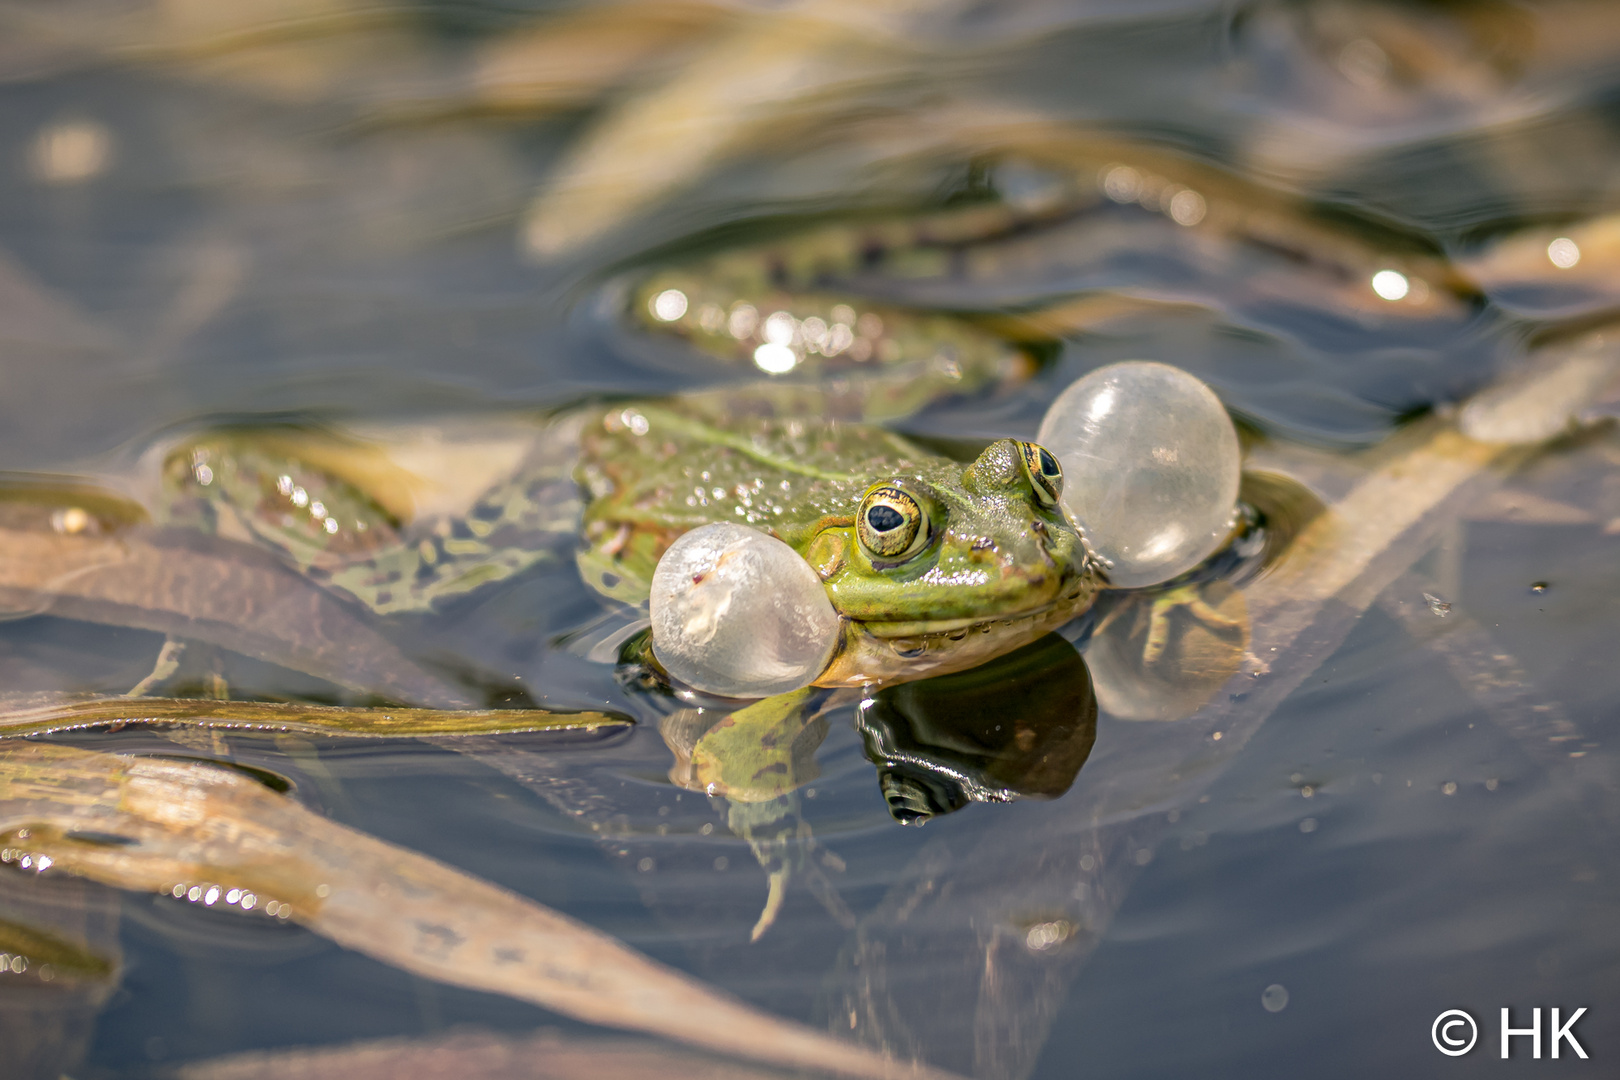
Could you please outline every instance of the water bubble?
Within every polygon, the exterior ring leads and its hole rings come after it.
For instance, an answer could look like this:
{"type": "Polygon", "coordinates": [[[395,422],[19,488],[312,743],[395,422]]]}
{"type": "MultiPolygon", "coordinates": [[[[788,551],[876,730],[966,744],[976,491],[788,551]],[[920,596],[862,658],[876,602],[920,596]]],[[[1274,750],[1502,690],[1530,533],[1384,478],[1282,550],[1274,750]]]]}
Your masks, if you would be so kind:
{"type": "Polygon", "coordinates": [[[53,512],[51,519],[52,528],[57,532],[72,535],[84,532],[92,526],[93,520],[87,511],[79,507],[71,507],[53,512]]]}
{"type": "Polygon", "coordinates": [[[670,674],[698,690],[735,697],[759,697],[788,692],[810,684],[823,671],[841,634],[841,623],[816,572],[789,545],[764,533],[734,523],[715,523],[690,531],[678,539],[662,557],[654,573],[650,602],[654,653],[670,674]]]}
{"type": "Polygon", "coordinates": [[[727,319],[727,331],[733,337],[740,340],[752,335],[758,324],[758,312],[752,305],[744,304],[739,304],[732,309],[727,319]]]}
{"type": "Polygon", "coordinates": [[[1142,178],[1138,171],[1126,165],[1105,166],[1101,179],[1103,191],[1109,199],[1122,204],[1136,201],[1142,190],[1142,178]]]}
{"type": "Polygon", "coordinates": [[[763,371],[769,374],[784,374],[792,370],[798,364],[798,356],[788,345],[772,342],[768,342],[757,347],[753,355],[754,363],[763,371]]]}
{"type": "Polygon", "coordinates": [[[1099,369],[1070,385],[1049,407],[1037,439],[1057,456],[1065,471],[1064,505],[1083,529],[1094,551],[1107,561],[1110,581],[1118,587],[1141,587],[1169,580],[1199,564],[1222,545],[1230,534],[1241,470],[1241,453],[1235,429],[1217,396],[1196,377],[1166,364],[1129,360],[1099,369]]]}
{"type": "Polygon", "coordinates": [[[765,320],[763,334],[767,342],[778,345],[788,345],[792,343],[799,324],[792,315],[785,311],[778,311],[773,313],[765,320]]]}
{"type": "Polygon", "coordinates": [[[1571,239],[1567,237],[1559,237],[1550,242],[1547,249],[1547,255],[1550,262],[1556,267],[1563,269],[1573,268],[1581,260],[1581,253],[1577,244],[1571,239]]]}
{"type": "Polygon", "coordinates": [[[719,334],[727,326],[727,317],[725,311],[715,303],[706,303],[699,308],[697,316],[699,324],[706,333],[713,334],[719,334]]]}
{"type": "Polygon", "coordinates": [[[1393,302],[1403,299],[1410,290],[1410,284],[1406,276],[1395,270],[1385,269],[1377,272],[1372,276],[1371,285],[1375,293],[1384,300],[1393,302]]]}
{"type": "Polygon", "coordinates": [[[1206,204],[1204,198],[1197,192],[1190,189],[1183,189],[1174,195],[1169,202],[1169,213],[1172,219],[1181,225],[1190,227],[1202,221],[1206,214],[1206,204]]]}
{"type": "Polygon", "coordinates": [[[1060,919],[1039,923],[1030,927],[1026,933],[1026,945],[1031,951],[1038,952],[1046,951],[1062,944],[1074,936],[1077,928],[1067,920],[1060,919]]]}
{"type": "Polygon", "coordinates": [[[682,291],[671,288],[658,293],[652,300],[650,305],[652,313],[656,319],[665,322],[673,322],[683,317],[688,309],[688,299],[682,291]]]}
{"type": "Polygon", "coordinates": [[[855,343],[855,336],[849,325],[843,322],[836,322],[829,328],[826,341],[822,347],[826,355],[835,356],[850,348],[855,343]]]}
{"type": "Polygon", "coordinates": [[[110,132],[103,124],[89,120],[70,120],[49,125],[36,136],[30,155],[31,170],[36,178],[47,183],[61,185],[76,184],[92,179],[105,171],[111,159],[112,143],[110,132]]]}
{"type": "Polygon", "coordinates": [[[1289,992],[1282,984],[1271,984],[1265,988],[1261,996],[1261,1004],[1266,1011],[1274,1013],[1282,1011],[1289,1004],[1289,992]]]}

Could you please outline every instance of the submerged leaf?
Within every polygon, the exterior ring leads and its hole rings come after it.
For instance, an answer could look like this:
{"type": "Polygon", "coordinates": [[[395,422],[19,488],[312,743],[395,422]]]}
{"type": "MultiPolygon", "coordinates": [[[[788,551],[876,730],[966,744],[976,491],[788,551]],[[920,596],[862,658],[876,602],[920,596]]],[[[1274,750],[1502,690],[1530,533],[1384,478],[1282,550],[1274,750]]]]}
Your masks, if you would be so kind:
{"type": "Polygon", "coordinates": [[[123,757],[45,744],[26,744],[0,754],[0,838],[12,860],[67,871],[127,889],[157,892],[295,921],[343,946],[423,977],[525,1000],[581,1020],[644,1031],[751,1059],[867,1077],[944,1076],[937,1071],[899,1062],[759,1011],[641,955],[599,930],[431,859],[334,823],[237,773],[189,763],[123,757]]]}
{"type": "Polygon", "coordinates": [[[385,698],[444,708],[464,707],[472,703],[462,691],[421,668],[341,601],[255,548],[175,530],[134,531],[115,537],[64,535],[0,528],[0,609],[44,611],[67,618],[146,629],[201,640],[385,698]]]}
{"type": "Polygon", "coordinates": [[[464,1080],[469,1076],[484,1080],[665,1080],[669,1077],[701,1076],[714,1080],[782,1080],[782,1072],[722,1059],[646,1039],[574,1037],[551,1030],[517,1036],[461,1030],[434,1038],[373,1040],[332,1047],[319,1046],[249,1052],[185,1064],[178,1069],[178,1080],[411,1080],[464,1080]]]}

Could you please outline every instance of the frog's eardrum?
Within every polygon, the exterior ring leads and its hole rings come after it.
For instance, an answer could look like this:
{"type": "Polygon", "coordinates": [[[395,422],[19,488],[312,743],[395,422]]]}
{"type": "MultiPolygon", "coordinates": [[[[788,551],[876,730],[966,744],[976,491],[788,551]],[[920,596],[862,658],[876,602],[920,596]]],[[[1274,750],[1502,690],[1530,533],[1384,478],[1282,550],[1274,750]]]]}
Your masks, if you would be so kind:
{"type": "Polygon", "coordinates": [[[1168,364],[1129,360],[1100,368],[1073,383],[1048,407],[1037,440],[1057,455],[1067,475],[1061,501],[1083,530],[1094,552],[1103,558],[1110,584],[1127,589],[1163,583],[1195,567],[1221,546],[1230,535],[1241,475],[1241,450],[1233,423],[1216,395],[1198,378],[1168,364]]]}
{"type": "Polygon", "coordinates": [[[840,636],[840,620],[814,570],[788,544],[757,530],[731,523],[714,523],[686,532],[661,557],[653,577],[650,599],[653,652],[671,675],[698,690],[733,697],[762,697],[789,692],[809,684],[823,671],[840,636]]]}

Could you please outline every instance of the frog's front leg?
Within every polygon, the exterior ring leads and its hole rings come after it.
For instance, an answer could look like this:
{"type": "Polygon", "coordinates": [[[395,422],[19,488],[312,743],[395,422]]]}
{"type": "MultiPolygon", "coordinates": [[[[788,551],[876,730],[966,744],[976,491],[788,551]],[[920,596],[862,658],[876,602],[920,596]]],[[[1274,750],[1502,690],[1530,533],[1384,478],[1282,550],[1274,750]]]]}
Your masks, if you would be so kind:
{"type": "Polygon", "coordinates": [[[800,815],[801,808],[797,794],[790,794],[764,802],[731,801],[726,824],[733,834],[746,841],[767,877],[768,891],[764,906],[750,933],[750,941],[757,941],[774,924],[786,895],[787,886],[796,869],[804,862],[802,852],[811,837],[809,828],[800,815]]]}
{"type": "Polygon", "coordinates": [[[765,802],[732,801],[728,809],[727,826],[734,834],[746,841],[767,876],[768,888],[766,902],[750,934],[750,941],[757,941],[774,924],[786,895],[788,884],[797,877],[804,884],[838,923],[847,929],[856,927],[855,917],[824,870],[823,864],[842,869],[842,860],[820,846],[802,815],[802,805],[796,791],[765,802]]]}
{"type": "Polygon", "coordinates": [[[678,784],[729,800],[727,823],[732,832],[747,843],[769,879],[765,905],[750,935],[757,941],[776,920],[791,880],[800,876],[837,921],[852,925],[852,915],[812,856],[818,847],[802,815],[798,789],[820,775],[813,755],[827,734],[826,711],[837,695],[811,687],[759,700],[720,719],[686,747],[678,731],[702,725],[702,714],[687,714],[661,727],[678,760],[670,775],[678,784]]]}

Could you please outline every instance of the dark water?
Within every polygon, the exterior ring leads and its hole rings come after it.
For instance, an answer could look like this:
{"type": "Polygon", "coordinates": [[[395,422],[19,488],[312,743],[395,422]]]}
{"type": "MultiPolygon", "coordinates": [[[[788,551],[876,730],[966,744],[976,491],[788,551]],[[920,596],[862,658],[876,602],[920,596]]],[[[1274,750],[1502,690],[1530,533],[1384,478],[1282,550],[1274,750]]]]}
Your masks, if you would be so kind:
{"type": "MultiPolygon", "coordinates": [[[[1474,266],[1519,228],[1579,235],[1620,200],[1620,22],[1606,3],[921,3],[882,9],[820,56],[803,96],[772,105],[676,184],[560,254],[528,244],[535,197],[597,126],[715,48],[738,4],[664,27],[636,4],[618,8],[591,45],[608,59],[540,89],[500,89],[487,74],[500,48],[581,11],[549,4],[260,5],[235,11],[78,1],[0,4],[0,469],[114,476],[173,433],[223,422],[427,423],[676,391],[737,377],[681,347],[625,329],[622,282],[642,269],[832,221],[919,214],[1046,182],[1052,161],[1020,180],[1017,150],[1059,145],[1074,162],[1164,161],[1300,224],[1292,234],[1223,232],[1198,243],[1166,213],[1103,198],[1063,220],[1017,229],[924,271],[869,264],[837,285],[906,304],[976,313],[1036,310],[1079,298],[1129,297],[1143,306],[1062,330],[1044,344],[1050,363],[1022,387],[937,404],[903,426],[945,440],[1032,435],[1053,394],[1081,373],[1120,358],[1159,358],[1205,377],[1252,434],[1346,458],[1488,383],[1548,335],[1600,326],[1615,311],[1614,250],[1582,241],[1583,269],[1433,280],[1434,305],[1380,309],[1337,244],[1427,266],[1474,266]]],[[[621,834],[611,841],[491,761],[441,748],[229,737],[234,756],[293,777],[300,798],[339,821],[549,904],[769,1011],[982,1076],[1366,1076],[1607,1069],[1620,1048],[1616,755],[1620,443],[1603,428],[1559,443],[1503,478],[1504,494],[1463,507],[1239,752],[1171,776],[1178,726],[1098,716],[1095,753],[1064,799],[971,807],[914,831],[893,824],[850,712],[836,711],[800,812],[838,868],[825,871],[859,929],[796,884],[771,932],[749,944],[766,880],[719,803],[673,786],[652,707],[562,640],[604,611],[568,565],[546,568],[387,630],[417,656],[558,707],[614,706],[650,722],[584,747],[504,740],[609,799],[621,834]],[[1513,695],[1472,693],[1426,628],[1401,617],[1420,603],[1428,582],[1487,642],[1488,670],[1520,672],[1513,695]],[[1576,1030],[1590,1061],[1498,1060],[1501,1007],[1523,1026],[1531,1008],[1589,1009],[1576,1030]],[[1453,1060],[1430,1044],[1430,1023],[1451,1007],[1479,1019],[1480,1046],[1453,1060]],[[1075,943],[1038,950],[1026,930],[1065,917],[1083,927],[1075,943]],[[1060,871],[1094,848],[1106,864],[1087,895],[1060,871]],[[1577,734],[1552,745],[1533,722],[1551,714],[1577,734]],[[907,924],[904,898],[925,885],[930,899],[907,924]]],[[[120,985],[82,1033],[73,1078],[150,1077],[231,1053],[477,1030],[591,1034],[587,1026],[502,997],[425,982],[299,930],[110,890],[124,962],[120,985]]],[[[0,667],[9,689],[125,691],[149,671],[162,635],[41,614],[0,623],[0,667]]],[[[320,696],[320,687],[273,665],[227,656],[230,685],[246,693],[320,696]]],[[[74,735],[75,746],[151,750],[156,735],[74,735]]]]}

